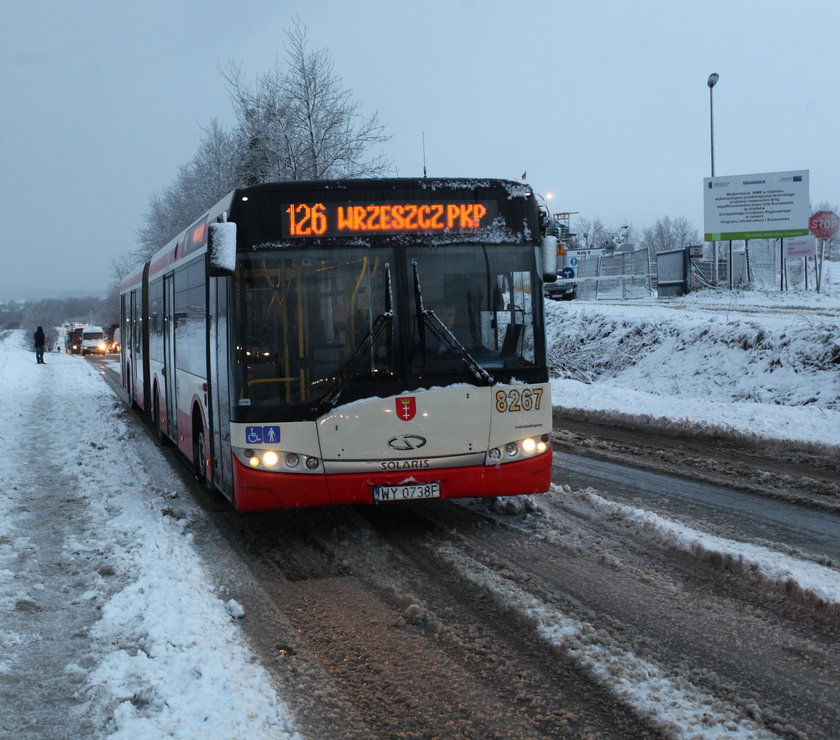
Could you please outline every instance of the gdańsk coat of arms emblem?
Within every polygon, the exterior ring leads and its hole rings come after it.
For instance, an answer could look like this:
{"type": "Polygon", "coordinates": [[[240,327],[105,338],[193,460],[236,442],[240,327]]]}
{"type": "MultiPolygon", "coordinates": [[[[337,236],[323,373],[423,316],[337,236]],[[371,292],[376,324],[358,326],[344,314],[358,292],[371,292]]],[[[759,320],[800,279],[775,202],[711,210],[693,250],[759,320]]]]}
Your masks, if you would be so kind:
{"type": "Polygon", "coordinates": [[[396,411],[399,419],[406,421],[413,419],[416,413],[416,397],[398,397],[396,400],[396,411]]]}

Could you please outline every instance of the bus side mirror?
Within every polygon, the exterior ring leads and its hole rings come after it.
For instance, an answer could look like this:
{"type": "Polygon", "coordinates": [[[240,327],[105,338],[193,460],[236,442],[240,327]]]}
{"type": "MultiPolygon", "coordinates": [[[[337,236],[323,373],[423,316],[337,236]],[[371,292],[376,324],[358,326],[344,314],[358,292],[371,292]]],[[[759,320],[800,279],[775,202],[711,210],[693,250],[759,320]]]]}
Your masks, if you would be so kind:
{"type": "Polygon", "coordinates": [[[212,277],[225,277],[233,275],[235,269],[236,247],[236,223],[232,222],[209,223],[208,232],[208,275],[212,277]]]}
{"type": "Polygon", "coordinates": [[[546,235],[542,237],[541,241],[543,281],[545,283],[552,283],[556,282],[557,276],[557,236],[546,235]]]}

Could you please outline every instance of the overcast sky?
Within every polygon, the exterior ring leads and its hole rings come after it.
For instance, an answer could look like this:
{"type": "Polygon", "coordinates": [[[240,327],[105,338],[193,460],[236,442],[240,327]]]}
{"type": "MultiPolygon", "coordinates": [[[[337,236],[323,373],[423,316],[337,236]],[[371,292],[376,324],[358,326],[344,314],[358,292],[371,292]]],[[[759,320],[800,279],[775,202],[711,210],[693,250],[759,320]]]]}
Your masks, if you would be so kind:
{"type": "Polygon", "coordinates": [[[811,203],[840,203],[840,43],[839,0],[624,1],[396,0],[145,0],[141,3],[100,0],[0,1],[1,196],[0,298],[103,293],[111,279],[112,258],[132,249],[152,195],[166,187],[195,152],[204,127],[215,117],[227,125],[234,123],[229,96],[218,68],[233,60],[250,80],[284,59],[285,32],[296,15],[308,29],[310,50],[328,49],[340,77],[366,115],[377,111],[391,138],[385,148],[401,176],[422,175],[424,134],[428,175],[517,177],[523,173],[539,194],[553,194],[552,211],[576,211],[616,228],[628,222],[641,229],[663,216],[685,217],[702,233],[702,178],[710,175],[709,73],[721,75],[714,92],[715,174],[721,175],[809,169],[811,203]]]}

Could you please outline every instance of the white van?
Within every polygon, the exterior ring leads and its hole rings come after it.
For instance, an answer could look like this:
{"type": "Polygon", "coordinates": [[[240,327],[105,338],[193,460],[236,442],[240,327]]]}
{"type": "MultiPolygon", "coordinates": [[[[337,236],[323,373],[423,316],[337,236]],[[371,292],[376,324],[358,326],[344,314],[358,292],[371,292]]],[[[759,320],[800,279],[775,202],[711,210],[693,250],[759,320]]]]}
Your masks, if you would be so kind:
{"type": "Polygon", "coordinates": [[[107,350],[107,344],[105,338],[104,331],[101,326],[92,326],[88,325],[83,327],[82,332],[82,336],[79,350],[82,355],[93,353],[106,354],[107,350]]]}

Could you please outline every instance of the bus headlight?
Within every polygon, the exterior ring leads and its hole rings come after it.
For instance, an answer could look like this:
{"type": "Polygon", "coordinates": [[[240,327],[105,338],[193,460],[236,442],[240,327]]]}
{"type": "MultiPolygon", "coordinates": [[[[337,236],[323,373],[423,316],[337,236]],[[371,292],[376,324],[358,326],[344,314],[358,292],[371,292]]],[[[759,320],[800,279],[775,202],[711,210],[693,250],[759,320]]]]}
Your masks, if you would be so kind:
{"type": "Polygon", "coordinates": [[[313,474],[322,473],[321,461],[318,457],[294,452],[272,449],[240,448],[235,454],[242,464],[255,469],[273,473],[286,473],[313,474]]]}
{"type": "Polygon", "coordinates": [[[505,460],[502,460],[502,448],[498,447],[488,450],[487,455],[486,464],[493,465],[521,460],[539,454],[545,453],[549,448],[549,434],[544,434],[537,438],[531,437],[505,443],[503,446],[505,460]]]}

